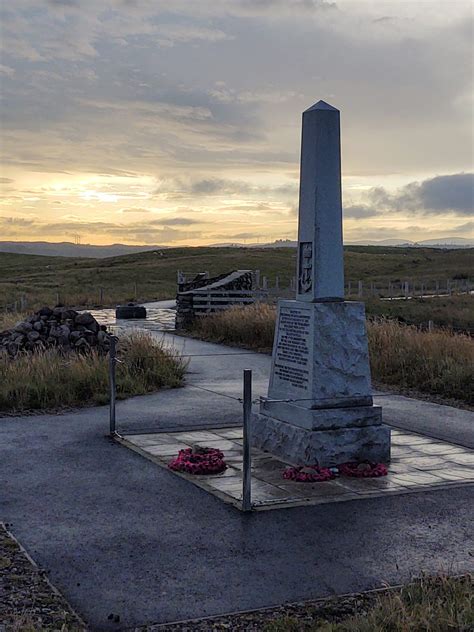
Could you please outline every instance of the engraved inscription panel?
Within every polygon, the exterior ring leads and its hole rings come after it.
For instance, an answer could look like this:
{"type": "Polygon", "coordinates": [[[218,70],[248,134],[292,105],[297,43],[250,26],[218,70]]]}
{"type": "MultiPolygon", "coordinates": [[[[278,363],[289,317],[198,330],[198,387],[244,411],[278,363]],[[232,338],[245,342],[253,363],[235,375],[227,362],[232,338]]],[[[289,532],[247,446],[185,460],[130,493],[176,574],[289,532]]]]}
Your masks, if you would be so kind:
{"type": "Polygon", "coordinates": [[[280,312],[277,343],[274,360],[274,386],[280,385],[287,388],[291,387],[307,391],[309,386],[309,356],[310,316],[308,311],[296,308],[282,308],[280,312]]]}
{"type": "Polygon", "coordinates": [[[299,267],[298,290],[299,295],[311,292],[313,283],[313,261],[312,263],[313,246],[311,242],[301,242],[299,245],[299,267]]]}

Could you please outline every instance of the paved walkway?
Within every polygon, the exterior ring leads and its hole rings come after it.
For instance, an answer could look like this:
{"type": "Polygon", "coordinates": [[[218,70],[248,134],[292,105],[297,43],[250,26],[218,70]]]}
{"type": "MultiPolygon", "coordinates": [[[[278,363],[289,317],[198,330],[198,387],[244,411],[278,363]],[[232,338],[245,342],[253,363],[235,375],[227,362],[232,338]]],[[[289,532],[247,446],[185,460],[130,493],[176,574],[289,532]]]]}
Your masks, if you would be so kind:
{"type": "MultiPolygon", "coordinates": [[[[0,419],[0,519],[9,524],[12,532],[94,630],[116,629],[148,622],[162,622],[271,605],[287,601],[366,589],[386,582],[397,583],[422,570],[474,570],[472,527],[474,516],[472,487],[465,486],[454,489],[245,515],[135,453],[107,439],[108,411],[106,406],[63,415],[0,419]],[[112,613],[120,615],[121,624],[113,624],[106,618],[112,613]]],[[[241,419],[240,403],[200,389],[216,390],[225,395],[240,396],[241,369],[253,368],[255,395],[265,393],[270,358],[256,354],[243,355],[242,351],[166,335],[165,341],[191,354],[187,387],[121,402],[118,407],[119,428],[135,430],[231,424],[241,419]]],[[[428,433],[474,447],[474,414],[392,395],[381,398],[387,423],[428,433]]]]}

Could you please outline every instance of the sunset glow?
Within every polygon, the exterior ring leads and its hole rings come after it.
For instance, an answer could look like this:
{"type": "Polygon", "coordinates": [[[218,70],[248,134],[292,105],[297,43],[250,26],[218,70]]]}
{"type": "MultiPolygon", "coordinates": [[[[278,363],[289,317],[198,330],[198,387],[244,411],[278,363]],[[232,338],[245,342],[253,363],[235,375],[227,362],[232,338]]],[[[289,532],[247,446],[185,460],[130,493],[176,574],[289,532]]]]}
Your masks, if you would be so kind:
{"type": "Polygon", "coordinates": [[[25,0],[3,6],[1,77],[3,162],[1,172],[0,240],[46,240],[104,244],[108,243],[190,245],[236,242],[253,243],[296,238],[301,112],[321,98],[341,109],[346,242],[392,238],[418,240],[441,237],[474,237],[472,202],[472,4],[468,2],[349,1],[301,0],[256,2],[233,0],[195,2],[58,0],[41,3],[25,0]]]}

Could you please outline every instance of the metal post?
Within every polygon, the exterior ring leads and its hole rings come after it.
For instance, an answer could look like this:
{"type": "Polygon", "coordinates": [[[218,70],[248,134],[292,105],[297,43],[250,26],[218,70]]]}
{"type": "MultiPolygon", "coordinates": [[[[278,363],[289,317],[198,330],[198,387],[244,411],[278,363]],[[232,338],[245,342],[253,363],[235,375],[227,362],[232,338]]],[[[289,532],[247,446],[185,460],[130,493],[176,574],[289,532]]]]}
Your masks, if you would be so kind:
{"type": "Polygon", "coordinates": [[[116,345],[118,338],[115,336],[111,336],[110,339],[109,362],[109,370],[110,408],[110,435],[114,435],[116,431],[116,345]]]}
{"type": "Polygon", "coordinates": [[[255,271],[255,281],[256,289],[260,289],[260,271],[261,270],[257,269],[255,271]]]}
{"type": "Polygon", "coordinates": [[[251,427],[252,399],[252,370],[247,369],[243,371],[243,478],[242,501],[242,511],[251,511],[252,507],[251,498],[251,427]]]}

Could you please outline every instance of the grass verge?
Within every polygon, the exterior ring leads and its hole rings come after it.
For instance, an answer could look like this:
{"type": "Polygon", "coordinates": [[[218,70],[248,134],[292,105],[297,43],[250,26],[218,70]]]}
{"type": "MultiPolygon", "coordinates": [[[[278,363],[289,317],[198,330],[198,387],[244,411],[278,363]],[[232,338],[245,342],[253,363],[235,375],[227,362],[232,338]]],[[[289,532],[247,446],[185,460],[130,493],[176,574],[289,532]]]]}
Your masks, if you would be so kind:
{"type": "MultiPolygon", "coordinates": [[[[63,354],[53,348],[42,353],[24,354],[13,360],[4,355],[0,356],[0,412],[17,414],[23,412],[105,404],[109,400],[108,358],[93,351],[87,355],[63,354]]],[[[135,332],[121,338],[118,345],[118,357],[121,361],[117,365],[117,398],[122,399],[132,396],[145,394],[163,388],[173,388],[181,385],[185,374],[186,362],[166,349],[162,344],[147,333],[135,332]]]]}
{"type": "MultiPolygon", "coordinates": [[[[372,375],[374,381],[404,390],[413,389],[423,393],[461,402],[470,406],[474,406],[474,339],[466,335],[453,333],[447,330],[438,329],[431,332],[423,332],[412,326],[383,318],[368,321],[367,325],[372,375]]],[[[190,334],[202,339],[267,352],[272,348],[275,325],[275,307],[263,304],[258,304],[243,308],[234,308],[196,320],[190,334]]]]}
{"type": "MultiPolygon", "coordinates": [[[[165,632],[208,632],[212,630],[231,630],[235,632],[449,632],[469,632],[473,630],[474,618],[473,577],[469,575],[454,577],[441,574],[434,576],[426,575],[413,580],[401,588],[391,588],[306,602],[287,604],[278,607],[173,624],[163,626],[165,632]]],[[[135,632],[151,632],[162,628],[162,626],[141,626],[135,632]]]]}
{"type": "Polygon", "coordinates": [[[316,617],[316,621],[307,623],[292,617],[284,617],[268,623],[262,629],[266,632],[405,632],[414,631],[445,632],[449,630],[460,632],[472,630],[474,625],[474,595],[472,577],[451,578],[444,576],[431,577],[427,576],[411,582],[398,591],[389,591],[376,597],[375,602],[367,612],[357,613],[340,621],[333,622],[316,617]]]}

